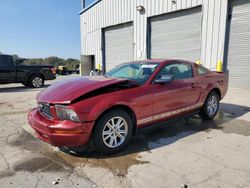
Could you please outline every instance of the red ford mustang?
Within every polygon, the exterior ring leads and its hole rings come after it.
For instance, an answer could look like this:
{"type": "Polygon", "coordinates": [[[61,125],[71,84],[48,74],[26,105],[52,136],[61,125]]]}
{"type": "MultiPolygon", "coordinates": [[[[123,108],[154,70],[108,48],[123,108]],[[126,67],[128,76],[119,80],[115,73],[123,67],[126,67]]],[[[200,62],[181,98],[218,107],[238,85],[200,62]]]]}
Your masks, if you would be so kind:
{"type": "Polygon", "coordinates": [[[91,139],[99,152],[109,154],[116,152],[125,146],[137,129],[188,114],[198,113],[202,119],[212,119],[216,116],[219,106],[219,101],[226,95],[228,84],[228,80],[224,73],[220,73],[212,72],[202,66],[182,60],[148,60],[144,61],[125,63],[111,70],[104,77],[82,77],[70,79],[55,83],[37,95],[38,107],[32,110],[28,115],[29,125],[36,131],[38,138],[55,146],[74,147],[84,145],[91,139]]]}

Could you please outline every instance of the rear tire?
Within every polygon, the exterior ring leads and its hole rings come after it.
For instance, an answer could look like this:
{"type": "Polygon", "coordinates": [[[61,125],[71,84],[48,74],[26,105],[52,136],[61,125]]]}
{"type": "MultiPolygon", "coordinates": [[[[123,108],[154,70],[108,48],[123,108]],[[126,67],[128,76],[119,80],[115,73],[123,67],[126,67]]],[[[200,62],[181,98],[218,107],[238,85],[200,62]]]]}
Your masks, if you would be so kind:
{"type": "Polygon", "coordinates": [[[98,152],[105,155],[109,155],[114,153],[120,150],[126,146],[130,139],[132,135],[133,125],[132,126],[132,121],[130,117],[125,111],[121,110],[117,109],[119,110],[113,110],[103,115],[97,122],[94,131],[93,138],[93,142],[95,147],[97,151],[98,152]]]}
{"type": "Polygon", "coordinates": [[[33,77],[32,75],[29,81],[29,86],[35,88],[39,88],[43,86],[44,84],[44,79],[39,75],[34,75],[33,77]]]}
{"type": "Polygon", "coordinates": [[[219,97],[217,93],[218,92],[213,91],[211,92],[210,92],[206,99],[204,104],[200,111],[199,116],[204,120],[209,120],[214,119],[217,114],[219,107],[219,97]]]}

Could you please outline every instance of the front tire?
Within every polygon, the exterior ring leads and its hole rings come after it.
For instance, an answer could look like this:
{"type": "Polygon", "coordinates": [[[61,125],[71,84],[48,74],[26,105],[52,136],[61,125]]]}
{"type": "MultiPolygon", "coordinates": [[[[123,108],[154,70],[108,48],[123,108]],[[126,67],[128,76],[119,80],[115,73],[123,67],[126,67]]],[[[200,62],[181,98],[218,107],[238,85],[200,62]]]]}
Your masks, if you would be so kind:
{"type": "Polygon", "coordinates": [[[41,76],[37,75],[35,75],[31,77],[29,81],[29,83],[30,87],[37,88],[39,88],[43,86],[44,84],[44,80],[41,76]]]}
{"type": "Polygon", "coordinates": [[[125,111],[121,110],[117,109],[119,110],[113,110],[105,114],[97,121],[94,132],[93,137],[93,141],[96,148],[97,152],[100,152],[102,154],[112,154],[120,150],[127,145],[132,135],[133,125],[132,126],[132,121],[130,117],[125,111]]]}
{"type": "Polygon", "coordinates": [[[205,120],[209,120],[214,119],[217,114],[219,107],[219,97],[217,93],[217,92],[214,91],[212,92],[208,95],[202,108],[199,114],[200,117],[205,120]]]}

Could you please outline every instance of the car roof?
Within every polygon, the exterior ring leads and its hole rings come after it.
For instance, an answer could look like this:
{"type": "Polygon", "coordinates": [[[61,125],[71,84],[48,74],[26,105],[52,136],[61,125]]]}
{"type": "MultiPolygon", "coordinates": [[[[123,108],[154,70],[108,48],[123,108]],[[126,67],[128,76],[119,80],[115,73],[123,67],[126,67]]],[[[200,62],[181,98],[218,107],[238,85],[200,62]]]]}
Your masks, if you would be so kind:
{"type": "Polygon", "coordinates": [[[174,61],[178,61],[184,63],[194,64],[194,62],[187,61],[182,59],[148,59],[144,60],[132,61],[135,63],[157,63],[159,64],[164,63],[168,64],[166,63],[172,63],[174,61]]]}

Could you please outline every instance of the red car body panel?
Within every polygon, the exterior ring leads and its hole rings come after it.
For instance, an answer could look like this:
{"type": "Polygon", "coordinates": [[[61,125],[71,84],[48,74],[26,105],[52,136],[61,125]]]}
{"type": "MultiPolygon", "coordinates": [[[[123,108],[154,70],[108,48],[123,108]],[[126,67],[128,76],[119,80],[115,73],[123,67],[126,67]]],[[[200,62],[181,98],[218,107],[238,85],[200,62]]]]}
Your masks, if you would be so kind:
{"type": "Polygon", "coordinates": [[[64,80],[60,82],[57,82],[52,85],[45,90],[41,92],[37,95],[37,100],[40,101],[51,104],[69,104],[75,99],[95,89],[103,87],[123,81],[125,80],[123,79],[113,78],[109,78],[97,76],[95,77],[83,77],[75,78],[64,80]]]}
{"type": "Polygon", "coordinates": [[[37,133],[38,137],[44,141],[56,146],[79,146],[87,143],[90,138],[96,120],[107,110],[116,106],[122,106],[128,108],[134,113],[136,122],[136,128],[144,127],[152,124],[170,119],[199,110],[202,106],[209,92],[215,89],[219,91],[221,100],[227,92],[228,80],[225,74],[213,72],[209,71],[207,75],[199,76],[197,71],[198,65],[184,61],[179,61],[182,63],[188,63],[192,65],[193,69],[193,78],[173,81],[164,85],[152,83],[159,72],[165,65],[170,64],[172,60],[152,60],[144,62],[158,62],[159,66],[144,85],[103,93],[88,97],[88,93],[92,92],[99,89],[128,81],[124,79],[97,77],[86,77],[71,79],[53,84],[45,90],[38,94],[37,99],[38,103],[49,103],[54,120],[50,120],[42,115],[36,108],[29,113],[28,119],[31,126],[37,133]],[[61,121],[57,119],[54,104],[65,104],[69,108],[73,109],[77,114],[81,123],[77,123],[69,121],[61,121]]]}
{"type": "Polygon", "coordinates": [[[28,117],[29,123],[31,126],[36,132],[38,138],[52,145],[57,146],[78,146],[84,144],[85,144],[89,141],[89,137],[90,137],[93,125],[93,122],[76,123],[71,121],[59,121],[51,120],[47,119],[39,113],[37,109],[33,109],[29,114],[28,117]],[[64,133],[67,132],[67,134],[64,133]]]}

